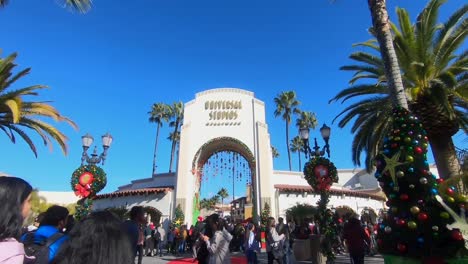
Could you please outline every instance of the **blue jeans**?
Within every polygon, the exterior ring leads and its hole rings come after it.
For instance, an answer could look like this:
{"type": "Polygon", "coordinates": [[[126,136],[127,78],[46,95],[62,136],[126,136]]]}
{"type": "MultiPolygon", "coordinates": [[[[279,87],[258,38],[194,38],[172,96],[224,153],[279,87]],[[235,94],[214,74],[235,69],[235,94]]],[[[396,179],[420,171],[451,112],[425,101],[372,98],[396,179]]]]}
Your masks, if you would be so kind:
{"type": "Polygon", "coordinates": [[[186,242],[187,241],[183,240],[181,241],[180,242],[179,247],[178,251],[180,252],[178,253],[183,253],[185,252],[185,248],[186,242]]]}
{"type": "Polygon", "coordinates": [[[257,264],[258,262],[257,257],[257,253],[253,250],[247,250],[246,252],[247,260],[248,264],[257,264]]]}
{"type": "Polygon", "coordinates": [[[283,258],[283,262],[284,264],[288,264],[290,263],[289,260],[289,256],[291,252],[289,242],[288,240],[285,240],[283,245],[284,251],[285,252],[283,258]]]}

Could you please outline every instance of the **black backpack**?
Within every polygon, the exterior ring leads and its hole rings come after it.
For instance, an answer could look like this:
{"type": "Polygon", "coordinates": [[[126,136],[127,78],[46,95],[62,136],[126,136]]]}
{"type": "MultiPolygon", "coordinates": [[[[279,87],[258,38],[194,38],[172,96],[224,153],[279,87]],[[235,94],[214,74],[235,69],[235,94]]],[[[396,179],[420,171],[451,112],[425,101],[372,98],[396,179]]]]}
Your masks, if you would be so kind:
{"type": "Polygon", "coordinates": [[[30,232],[25,235],[25,238],[23,243],[24,245],[25,252],[27,256],[35,257],[34,264],[48,264],[49,262],[50,246],[63,236],[63,234],[59,232],[42,241],[39,243],[35,243],[34,238],[36,232],[30,232]]]}

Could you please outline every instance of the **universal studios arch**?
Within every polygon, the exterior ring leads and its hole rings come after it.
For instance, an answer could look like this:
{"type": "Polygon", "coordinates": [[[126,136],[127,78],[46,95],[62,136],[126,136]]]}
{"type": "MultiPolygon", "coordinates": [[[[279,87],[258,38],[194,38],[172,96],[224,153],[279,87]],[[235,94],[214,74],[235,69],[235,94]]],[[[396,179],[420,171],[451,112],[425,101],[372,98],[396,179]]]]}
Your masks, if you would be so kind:
{"type": "MultiPolygon", "coordinates": [[[[181,127],[176,172],[160,172],[148,178],[141,178],[133,180],[128,184],[121,186],[114,192],[97,195],[94,199],[93,210],[105,210],[111,208],[130,210],[133,206],[154,207],[161,212],[161,223],[168,229],[175,216],[175,210],[179,204],[184,214],[184,224],[192,225],[200,212],[199,202],[207,188],[216,193],[221,187],[236,186],[236,193],[228,187],[229,197],[224,202],[229,201],[233,194],[239,196],[242,184],[246,184],[246,190],[253,204],[248,204],[255,220],[259,220],[259,215],[265,204],[269,204],[271,216],[286,218],[287,210],[299,204],[315,205],[319,197],[305,179],[302,171],[274,171],[273,160],[264,102],[256,99],[253,92],[231,88],[219,88],[197,93],[194,99],[185,104],[184,113],[184,121],[181,127]]],[[[331,187],[330,207],[347,206],[359,212],[359,208],[369,207],[377,211],[385,208],[386,199],[375,177],[364,170],[338,169],[339,182],[331,187]]],[[[236,215],[236,220],[245,220],[248,216],[246,206],[239,205],[236,215]]]]}
{"type": "MultiPolygon", "coordinates": [[[[196,94],[195,99],[185,104],[184,113],[184,122],[181,128],[177,176],[175,188],[175,202],[174,207],[180,205],[188,222],[195,222],[199,214],[198,207],[200,191],[204,183],[203,179],[206,173],[210,158],[222,152],[229,152],[233,163],[240,158],[247,162],[247,178],[252,187],[254,219],[258,219],[258,215],[265,203],[270,204],[272,215],[276,215],[273,198],[274,190],[273,182],[271,178],[273,174],[273,163],[271,150],[270,137],[265,119],[265,103],[255,98],[254,93],[242,89],[226,88],[221,88],[204,91],[196,94]]],[[[234,178],[236,169],[234,164],[232,168],[232,177],[234,178]]],[[[225,166],[224,170],[231,170],[225,166]]]]}

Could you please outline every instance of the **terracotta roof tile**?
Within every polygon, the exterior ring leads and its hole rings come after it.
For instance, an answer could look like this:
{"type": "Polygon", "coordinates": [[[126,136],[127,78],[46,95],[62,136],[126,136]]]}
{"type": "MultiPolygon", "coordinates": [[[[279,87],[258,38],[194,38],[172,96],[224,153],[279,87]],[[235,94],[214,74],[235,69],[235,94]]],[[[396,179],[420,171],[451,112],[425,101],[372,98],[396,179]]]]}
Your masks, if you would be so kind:
{"type": "Polygon", "coordinates": [[[120,191],[104,194],[99,194],[94,197],[94,200],[102,199],[107,198],[120,197],[127,196],[142,195],[155,194],[162,193],[166,193],[173,190],[173,187],[159,187],[157,188],[146,188],[136,189],[132,190],[120,191]]]}

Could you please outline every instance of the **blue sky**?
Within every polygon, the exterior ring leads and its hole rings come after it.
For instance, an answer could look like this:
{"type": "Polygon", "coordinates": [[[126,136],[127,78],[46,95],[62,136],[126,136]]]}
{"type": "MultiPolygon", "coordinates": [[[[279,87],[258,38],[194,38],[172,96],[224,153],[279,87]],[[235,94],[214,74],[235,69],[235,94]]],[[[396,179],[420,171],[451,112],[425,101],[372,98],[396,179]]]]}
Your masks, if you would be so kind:
{"type": "MultiPolygon", "coordinates": [[[[5,136],[0,136],[1,155],[0,170],[26,179],[42,190],[69,190],[70,175],[80,165],[81,149],[81,136],[88,132],[97,138],[108,131],[115,137],[105,167],[110,181],[104,192],[112,191],[131,180],[151,176],[155,126],[147,122],[147,113],[154,102],[190,101],[197,92],[218,87],[237,87],[255,92],[255,96],[266,103],[269,128],[273,145],[279,149],[281,157],[275,161],[275,169],[287,170],[287,154],[285,148],[283,122],[274,118],[273,97],[282,91],[294,89],[302,102],[301,109],[315,112],[320,123],[331,124],[332,118],[345,107],[338,103],[328,104],[328,100],[346,86],[351,74],[339,71],[339,67],[349,62],[348,56],[353,50],[351,44],[370,39],[367,31],[371,22],[366,0],[344,0],[331,2],[327,0],[259,1],[180,0],[176,1],[149,0],[123,1],[104,0],[95,2],[94,8],[86,15],[71,13],[59,7],[54,0],[44,1],[16,0],[0,11],[2,57],[15,51],[19,53],[18,63],[20,68],[32,67],[31,75],[16,83],[13,89],[35,84],[45,84],[51,88],[41,93],[40,100],[51,100],[62,113],[77,122],[80,128],[78,132],[62,124],[57,125],[70,137],[68,157],[63,155],[56,145],[52,153],[34,136],[39,148],[39,157],[36,159],[25,143],[10,144],[5,136]]],[[[348,128],[340,129],[333,125],[331,143],[332,158],[338,168],[353,168],[350,156],[351,135],[348,128]]],[[[168,171],[170,142],[164,139],[169,133],[167,126],[163,128],[158,157],[159,171],[168,171]]],[[[427,1],[388,0],[388,7],[392,19],[396,5],[407,8],[414,17],[427,1]]],[[[443,20],[466,1],[450,0],[440,9],[443,20]]],[[[465,135],[457,135],[454,140],[459,147],[466,147],[465,135]]],[[[292,165],[297,168],[296,154],[292,165]]]]}

